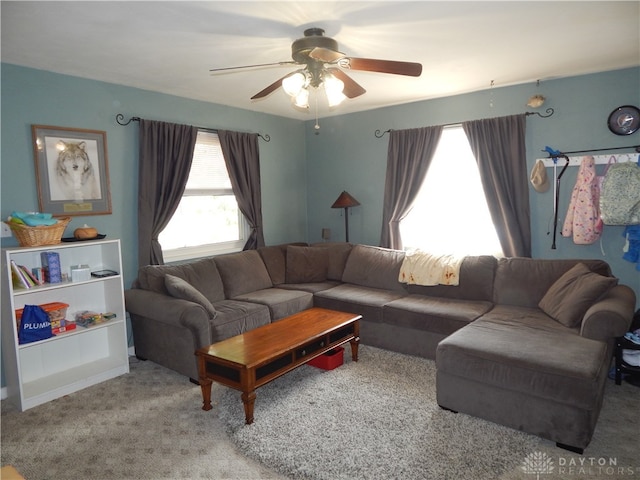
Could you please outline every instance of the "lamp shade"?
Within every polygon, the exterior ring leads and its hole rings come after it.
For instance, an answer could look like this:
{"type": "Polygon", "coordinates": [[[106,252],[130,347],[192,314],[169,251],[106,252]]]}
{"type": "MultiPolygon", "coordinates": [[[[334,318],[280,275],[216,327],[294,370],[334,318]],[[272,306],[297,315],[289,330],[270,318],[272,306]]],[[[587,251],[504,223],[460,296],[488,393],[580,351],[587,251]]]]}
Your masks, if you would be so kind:
{"type": "Polygon", "coordinates": [[[361,205],[356,199],[344,190],[330,208],[347,208],[361,205]]]}

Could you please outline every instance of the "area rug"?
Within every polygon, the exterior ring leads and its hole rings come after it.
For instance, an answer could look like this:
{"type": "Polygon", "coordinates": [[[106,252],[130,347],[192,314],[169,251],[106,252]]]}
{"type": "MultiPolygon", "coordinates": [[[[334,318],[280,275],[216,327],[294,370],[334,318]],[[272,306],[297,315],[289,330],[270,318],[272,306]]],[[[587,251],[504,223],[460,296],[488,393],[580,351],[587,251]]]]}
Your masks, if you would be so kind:
{"type": "MultiPolygon", "coordinates": [[[[320,480],[353,479],[502,479],[605,478],[593,470],[574,468],[586,458],[557,448],[553,442],[463,414],[457,414],[438,408],[435,396],[435,365],[433,361],[386,351],[361,345],[359,362],[350,362],[349,347],[345,349],[345,365],[331,371],[323,371],[306,365],[257,390],[254,424],[245,426],[242,404],[237,391],[225,389],[219,397],[218,412],[223,425],[233,442],[247,455],[292,478],[320,480]]],[[[606,445],[595,445],[586,451],[587,458],[610,462],[611,458],[630,473],[640,473],[631,448],[623,452],[608,451],[606,445]]],[[[621,401],[633,411],[633,398],[621,401]]],[[[604,444],[609,433],[603,430],[604,444]]]]}

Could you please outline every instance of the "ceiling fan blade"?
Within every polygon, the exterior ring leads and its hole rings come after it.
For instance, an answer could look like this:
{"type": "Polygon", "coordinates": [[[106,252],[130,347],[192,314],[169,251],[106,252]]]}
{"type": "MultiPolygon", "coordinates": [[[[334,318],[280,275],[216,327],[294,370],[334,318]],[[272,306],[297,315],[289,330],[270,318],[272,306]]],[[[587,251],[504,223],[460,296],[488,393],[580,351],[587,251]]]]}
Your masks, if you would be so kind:
{"type": "Polygon", "coordinates": [[[290,61],[280,61],[282,62],[277,62],[261,64],[257,64],[240,66],[229,67],[219,68],[210,69],[209,71],[213,74],[232,70],[236,70],[254,68],[275,66],[294,65],[298,62],[290,61]]]}
{"type": "Polygon", "coordinates": [[[259,92],[250,98],[253,100],[263,98],[267,96],[280,87],[281,87],[283,79],[290,75],[288,74],[278,80],[259,92]]]}
{"type": "Polygon", "coordinates": [[[354,98],[366,93],[366,90],[345,73],[341,70],[337,68],[329,68],[328,70],[336,77],[341,80],[344,84],[343,94],[348,98],[354,98]]]}
{"type": "Polygon", "coordinates": [[[341,67],[355,70],[394,74],[418,77],[422,72],[422,66],[420,63],[396,61],[374,59],[346,57],[338,62],[341,67]]]}
{"type": "Polygon", "coordinates": [[[309,57],[315,60],[321,61],[327,63],[332,63],[341,59],[345,57],[344,53],[339,52],[329,49],[321,47],[317,47],[309,52],[309,57]]]}

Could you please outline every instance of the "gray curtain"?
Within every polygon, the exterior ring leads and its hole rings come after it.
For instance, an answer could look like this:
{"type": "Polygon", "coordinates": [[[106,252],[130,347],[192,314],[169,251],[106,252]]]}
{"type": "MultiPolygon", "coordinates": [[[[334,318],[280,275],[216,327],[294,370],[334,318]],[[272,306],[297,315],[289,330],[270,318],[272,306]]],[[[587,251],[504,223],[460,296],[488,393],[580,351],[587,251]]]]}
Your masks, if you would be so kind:
{"type": "Polygon", "coordinates": [[[514,256],[531,257],[530,211],[525,142],[526,114],[517,115],[465,122],[462,125],[467,136],[478,165],[481,179],[490,212],[505,256],[514,256]]]}
{"type": "Polygon", "coordinates": [[[167,225],[178,206],[183,194],[190,171],[197,134],[197,127],[141,119],[139,125],[139,138],[138,223],[138,266],[151,265],[160,265],[164,263],[161,246],[157,237],[167,225]]]}
{"type": "Polygon", "coordinates": [[[399,229],[400,223],[410,211],[423,182],[439,141],[442,131],[442,125],[422,128],[391,131],[389,140],[383,211],[383,219],[380,245],[387,248],[402,249],[403,245],[399,229]]]}
{"type": "Polygon", "coordinates": [[[218,134],[223,154],[230,178],[233,190],[240,210],[247,220],[251,229],[249,238],[244,246],[244,250],[255,249],[265,245],[263,231],[261,200],[260,166],[259,161],[258,135],[254,133],[247,133],[219,130],[218,134]]]}

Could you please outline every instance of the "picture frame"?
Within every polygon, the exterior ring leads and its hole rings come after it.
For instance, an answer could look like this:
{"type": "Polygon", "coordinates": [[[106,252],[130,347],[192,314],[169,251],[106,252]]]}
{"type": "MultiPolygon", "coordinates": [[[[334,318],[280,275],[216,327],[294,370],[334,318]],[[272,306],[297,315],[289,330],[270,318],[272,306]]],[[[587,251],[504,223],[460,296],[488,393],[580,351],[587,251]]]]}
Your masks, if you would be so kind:
{"type": "Polygon", "coordinates": [[[102,215],[112,213],[108,167],[106,131],[39,125],[32,125],[32,132],[39,207],[41,212],[50,213],[54,216],[102,215]]]}

